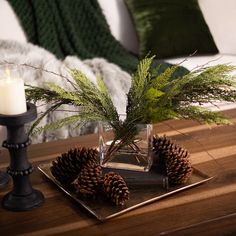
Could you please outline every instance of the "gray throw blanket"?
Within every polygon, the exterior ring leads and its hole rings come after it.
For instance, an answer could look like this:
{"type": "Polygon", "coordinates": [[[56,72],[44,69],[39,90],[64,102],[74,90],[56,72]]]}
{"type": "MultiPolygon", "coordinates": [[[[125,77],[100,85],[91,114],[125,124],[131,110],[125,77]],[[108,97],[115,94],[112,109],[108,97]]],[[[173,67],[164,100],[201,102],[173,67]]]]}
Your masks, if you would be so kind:
{"type": "MultiPolygon", "coordinates": [[[[131,81],[130,76],[127,72],[123,71],[116,65],[108,62],[104,59],[100,58],[96,58],[82,61],[77,56],[68,56],[62,61],[58,59],[50,52],[40,47],[28,43],[24,44],[13,41],[0,40],[0,76],[3,77],[7,65],[11,71],[11,77],[19,77],[25,80],[25,84],[37,86],[45,86],[45,82],[52,82],[64,88],[68,88],[69,84],[61,77],[54,74],[55,73],[70,78],[69,69],[77,69],[81,71],[92,81],[96,84],[96,74],[100,74],[104,81],[112,97],[114,103],[119,113],[125,113],[126,101],[126,94],[129,90],[131,81]],[[53,72],[53,73],[46,72],[45,70],[53,72]]],[[[34,143],[50,141],[51,140],[61,139],[93,132],[96,130],[96,124],[88,123],[85,126],[75,130],[68,126],[58,130],[48,131],[34,137],[31,137],[34,143]]],[[[68,107],[63,107],[64,111],[52,113],[43,120],[41,124],[44,125],[50,122],[66,116],[68,115],[68,107]]],[[[37,104],[38,109],[38,113],[43,111],[50,105],[46,104],[37,104]]],[[[0,134],[3,132],[1,129],[0,134]]]]}

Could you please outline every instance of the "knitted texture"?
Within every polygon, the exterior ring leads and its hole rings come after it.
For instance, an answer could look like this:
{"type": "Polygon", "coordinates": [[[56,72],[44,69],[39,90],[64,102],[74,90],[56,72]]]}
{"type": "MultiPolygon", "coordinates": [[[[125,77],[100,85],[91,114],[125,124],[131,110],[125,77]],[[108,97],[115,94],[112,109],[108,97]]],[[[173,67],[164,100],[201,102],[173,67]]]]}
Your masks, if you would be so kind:
{"type": "MultiPolygon", "coordinates": [[[[100,7],[96,0],[27,0],[8,0],[11,5],[18,16],[27,36],[28,40],[34,44],[41,46],[50,51],[61,59],[68,55],[76,55],[82,59],[87,59],[97,57],[101,57],[120,66],[123,69],[131,73],[135,71],[138,63],[138,59],[127,51],[112,35],[108,25],[100,7]]],[[[160,72],[167,68],[170,64],[162,62],[161,68],[160,72]]],[[[181,69],[174,75],[177,76],[186,72],[186,69],[181,69]]]]}

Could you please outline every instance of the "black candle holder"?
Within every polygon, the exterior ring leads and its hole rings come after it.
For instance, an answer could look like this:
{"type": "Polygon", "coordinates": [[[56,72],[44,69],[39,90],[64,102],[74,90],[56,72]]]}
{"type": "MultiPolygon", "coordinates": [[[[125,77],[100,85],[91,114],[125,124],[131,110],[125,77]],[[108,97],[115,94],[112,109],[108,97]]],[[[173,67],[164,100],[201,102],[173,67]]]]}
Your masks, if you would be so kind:
{"type": "Polygon", "coordinates": [[[29,177],[33,170],[32,165],[28,162],[27,155],[27,148],[31,143],[31,142],[26,133],[24,127],[25,124],[30,122],[34,120],[37,116],[36,106],[31,103],[27,103],[27,111],[24,113],[16,115],[6,115],[0,114],[0,124],[7,127],[7,140],[4,141],[2,145],[3,147],[7,148],[10,154],[10,164],[7,169],[7,173],[12,176],[13,182],[13,190],[4,196],[2,203],[3,207],[10,210],[15,211],[23,211],[30,210],[37,207],[41,205],[44,200],[43,194],[39,191],[32,188],[29,177]]]}

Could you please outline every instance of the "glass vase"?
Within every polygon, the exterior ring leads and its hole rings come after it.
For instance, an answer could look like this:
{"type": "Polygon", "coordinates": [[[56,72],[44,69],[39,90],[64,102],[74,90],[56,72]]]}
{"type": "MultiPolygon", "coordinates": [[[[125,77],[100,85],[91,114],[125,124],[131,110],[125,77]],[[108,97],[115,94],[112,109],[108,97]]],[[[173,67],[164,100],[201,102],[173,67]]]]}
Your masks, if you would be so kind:
{"type": "MultiPolygon", "coordinates": [[[[128,134],[124,133],[119,139],[115,139],[115,133],[112,127],[108,123],[104,122],[100,122],[98,126],[99,130],[99,148],[100,162],[101,166],[109,168],[121,169],[137,171],[144,171],[146,172],[150,170],[152,163],[152,124],[136,124],[134,128],[135,128],[135,134],[132,139],[132,141],[127,142],[128,134]]],[[[127,132],[130,131],[128,127],[127,132]]]]}

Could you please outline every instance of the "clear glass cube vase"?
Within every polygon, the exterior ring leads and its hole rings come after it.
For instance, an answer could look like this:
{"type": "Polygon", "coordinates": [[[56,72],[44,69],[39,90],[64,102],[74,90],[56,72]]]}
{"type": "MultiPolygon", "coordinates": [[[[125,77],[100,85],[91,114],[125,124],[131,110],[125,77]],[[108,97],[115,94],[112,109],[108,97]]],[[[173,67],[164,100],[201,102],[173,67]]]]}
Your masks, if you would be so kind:
{"type": "Polygon", "coordinates": [[[146,172],[150,170],[152,163],[152,124],[136,124],[130,131],[128,126],[127,129],[127,133],[124,129],[121,135],[117,139],[117,135],[109,124],[105,122],[101,122],[98,124],[99,138],[99,148],[100,162],[101,166],[109,168],[121,169],[137,171],[142,171],[146,172]],[[132,138],[129,137],[130,132],[134,132],[132,138]]]}

